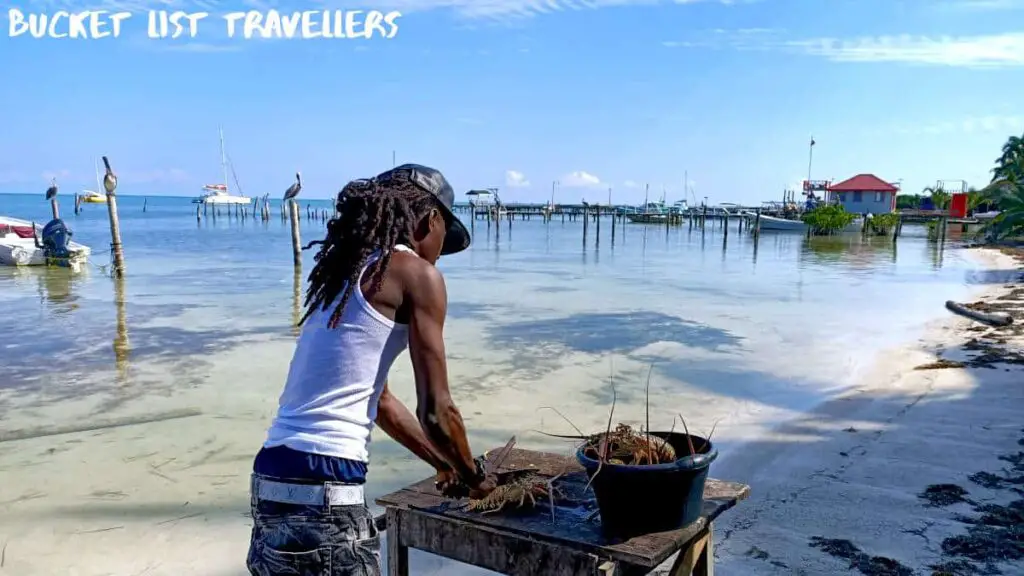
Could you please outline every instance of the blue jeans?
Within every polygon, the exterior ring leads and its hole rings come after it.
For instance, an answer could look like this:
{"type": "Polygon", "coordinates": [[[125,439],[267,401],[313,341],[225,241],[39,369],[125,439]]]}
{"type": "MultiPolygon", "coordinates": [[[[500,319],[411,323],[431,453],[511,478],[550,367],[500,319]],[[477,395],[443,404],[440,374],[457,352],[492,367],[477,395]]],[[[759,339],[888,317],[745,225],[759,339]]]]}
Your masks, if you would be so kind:
{"type": "MultiPolygon", "coordinates": [[[[363,504],[336,506],[290,504],[259,499],[256,494],[251,494],[253,525],[247,561],[248,571],[254,576],[380,576],[380,537],[368,508],[363,504]]],[[[296,462],[290,461],[301,455],[285,449],[266,449],[257,457],[253,477],[292,484],[322,484],[327,481],[362,484],[359,473],[345,472],[352,466],[340,466],[341,473],[333,472],[339,463],[331,461],[332,466],[321,466],[313,458],[309,469],[304,469],[305,455],[296,462]],[[291,469],[288,478],[282,478],[280,473],[266,474],[281,469],[280,463],[291,469]]]]}

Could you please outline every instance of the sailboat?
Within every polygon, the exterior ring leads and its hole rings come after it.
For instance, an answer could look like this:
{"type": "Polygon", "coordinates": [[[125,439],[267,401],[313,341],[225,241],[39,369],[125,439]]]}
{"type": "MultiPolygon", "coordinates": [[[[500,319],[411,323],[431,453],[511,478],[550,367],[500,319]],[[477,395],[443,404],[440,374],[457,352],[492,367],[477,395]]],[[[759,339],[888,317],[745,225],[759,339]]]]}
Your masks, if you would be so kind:
{"type": "MultiPolygon", "coordinates": [[[[107,200],[106,195],[98,191],[83,189],[80,197],[81,202],[90,203],[106,203],[107,200]]],[[[100,179],[98,165],[98,161],[96,161],[94,166],[97,186],[97,190],[103,190],[100,179]]]]}
{"type": "Polygon", "coordinates": [[[224,142],[223,129],[220,129],[220,140],[221,164],[224,180],[224,184],[207,184],[202,187],[203,194],[197,198],[193,199],[193,203],[212,204],[224,204],[228,205],[241,204],[247,205],[252,203],[251,199],[245,196],[230,194],[228,187],[228,162],[224,142]]]}

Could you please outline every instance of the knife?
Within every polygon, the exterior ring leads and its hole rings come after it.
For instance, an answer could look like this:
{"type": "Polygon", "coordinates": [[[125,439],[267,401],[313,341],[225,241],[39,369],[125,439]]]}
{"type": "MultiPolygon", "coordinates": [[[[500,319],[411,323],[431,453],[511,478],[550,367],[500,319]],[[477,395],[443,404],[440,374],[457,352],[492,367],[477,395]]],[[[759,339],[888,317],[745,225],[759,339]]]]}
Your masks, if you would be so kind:
{"type": "Polygon", "coordinates": [[[497,452],[492,458],[485,455],[484,471],[486,475],[497,474],[498,470],[510,454],[516,442],[516,438],[514,435],[506,444],[506,445],[497,452]]]}

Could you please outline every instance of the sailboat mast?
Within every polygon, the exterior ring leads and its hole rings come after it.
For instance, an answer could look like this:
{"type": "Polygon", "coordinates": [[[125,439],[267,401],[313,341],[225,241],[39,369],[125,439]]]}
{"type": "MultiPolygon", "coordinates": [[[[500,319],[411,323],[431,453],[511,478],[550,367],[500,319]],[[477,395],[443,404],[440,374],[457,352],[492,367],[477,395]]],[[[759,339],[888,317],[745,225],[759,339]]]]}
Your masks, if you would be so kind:
{"type": "Polygon", "coordinates": [[[649,191],[649,184],[645,184],[645,191],[644,212],[645,214],[649,212],[649,205],[648,201],[649,191]]]}
{"type": "Polygon", "coordinates": [[[97,194],[102,194],[103,188],[101,182],[99,170],[98,165],[98,159],[94,159],[94,166],[95,174],[97,189],[97,194]]]}
{"type": "Polygon", "coordinates": [[[222,127],[219,129],[221,161],[225,190],[227,193],[228,181],[228,177],[227,162],[225,150],[223,130],[222,127]]]}

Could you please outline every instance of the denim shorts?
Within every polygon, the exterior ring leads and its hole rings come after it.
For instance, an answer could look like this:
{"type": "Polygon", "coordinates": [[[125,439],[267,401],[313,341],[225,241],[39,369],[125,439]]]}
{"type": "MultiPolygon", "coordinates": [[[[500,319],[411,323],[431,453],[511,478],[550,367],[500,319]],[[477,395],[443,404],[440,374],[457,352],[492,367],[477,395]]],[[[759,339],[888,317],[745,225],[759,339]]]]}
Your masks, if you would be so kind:
{"type": "MultiPolygon", "coordinates": [[[[369,509],[363,504],[337,506],[317,505],[313,506],[282,503],[258,499],[256,494],[251,494],[253,525],[247,561],[248,571],[254,576],[380,576],[380,536],[369,509]]],[[[296,481],[254,474],[254,478],[293,483],[296,481]]]]}

